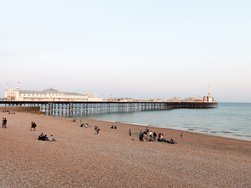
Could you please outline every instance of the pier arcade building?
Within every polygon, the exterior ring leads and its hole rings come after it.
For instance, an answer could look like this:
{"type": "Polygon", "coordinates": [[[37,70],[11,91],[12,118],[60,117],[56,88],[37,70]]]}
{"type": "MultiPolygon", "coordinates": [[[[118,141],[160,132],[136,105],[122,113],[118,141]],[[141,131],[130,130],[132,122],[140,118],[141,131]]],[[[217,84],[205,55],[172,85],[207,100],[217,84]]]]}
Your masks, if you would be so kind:
{"type": "Polygon", "coordinates": [[[93,94],[83,94],[71,92],[62,92],[52,88],[41,91],[21,90],[18,88],[14,88],[16,89],[5,89],[4,94],[4,100],[9,101],[77,101],[81,102],[88,101],[103,101],[103,99],[97,97],[93,94]]]}

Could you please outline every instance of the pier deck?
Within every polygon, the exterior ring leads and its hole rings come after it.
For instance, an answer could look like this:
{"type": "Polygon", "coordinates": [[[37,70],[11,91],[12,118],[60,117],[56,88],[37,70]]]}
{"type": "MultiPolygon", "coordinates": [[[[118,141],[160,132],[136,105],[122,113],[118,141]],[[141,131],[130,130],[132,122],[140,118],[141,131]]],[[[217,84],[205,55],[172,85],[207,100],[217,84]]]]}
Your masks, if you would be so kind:
{"type": "Polygon", "coordinates": [[[75,116],[95,114],[111,113],[120,112],[129,112],[144,111],[163,110],[167,110],[183,108],[196,109],[202,109],[215,108],[219,105],[217,102],[87,102],[65,101],[0,101],[0,105],[6,107],[37,107],[37,110],[43,112],[47,115],[60,116],[75,116]]]}

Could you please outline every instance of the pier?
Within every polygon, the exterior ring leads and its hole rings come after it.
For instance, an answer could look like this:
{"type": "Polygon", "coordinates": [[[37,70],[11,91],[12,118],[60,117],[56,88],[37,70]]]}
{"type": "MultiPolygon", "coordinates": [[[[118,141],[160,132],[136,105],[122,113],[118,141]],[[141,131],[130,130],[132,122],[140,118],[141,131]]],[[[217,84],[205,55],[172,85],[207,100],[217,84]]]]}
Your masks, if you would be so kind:
{"type": "Polygon", "coordinates": [[[60,101],[4,101],[0,101],[0,105],[4,107],[23,107],[21,108],[28,107],[33,108],[48,115],[57,116],[64,116],[69,117],[89,115],[109,113],[126,112],[152,111],[163,110],[167,110],[183,108],[194,109],[202,109],[215,108],[219,105],[215,102],[86,102],[60,101]]]}

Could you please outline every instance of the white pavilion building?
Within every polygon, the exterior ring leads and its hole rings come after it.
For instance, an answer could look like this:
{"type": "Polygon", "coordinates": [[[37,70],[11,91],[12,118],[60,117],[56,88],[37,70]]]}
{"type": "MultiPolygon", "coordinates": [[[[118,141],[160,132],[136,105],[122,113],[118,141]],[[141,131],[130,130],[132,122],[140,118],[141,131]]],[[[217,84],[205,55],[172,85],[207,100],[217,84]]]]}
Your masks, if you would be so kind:
{"type": "Polygon", "coordinates": [[[92,94],[82,94],[70,92],[61,92],[57,90],[52,88],[41,91],[19,90],[21,89],[18,88],[14,88],[16,89],[5,89],[4,92],[4,100],[11,101],[77,101],[81,102],[86,101],[103,101],[103,99],[101,98],[96,97],[96,95],[92,94]]]}

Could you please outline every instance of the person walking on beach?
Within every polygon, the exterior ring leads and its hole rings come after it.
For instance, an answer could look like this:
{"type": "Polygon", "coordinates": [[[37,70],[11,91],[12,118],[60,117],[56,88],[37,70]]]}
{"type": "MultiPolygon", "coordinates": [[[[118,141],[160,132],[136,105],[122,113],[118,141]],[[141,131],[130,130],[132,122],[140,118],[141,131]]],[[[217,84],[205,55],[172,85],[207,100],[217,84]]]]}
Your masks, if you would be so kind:
{"type": "Polygon", "coordinates": [[[129,136],[131,136],[131,128],[129,128],[129,136]]]}
{"type": "Polygon", "coordinates": [[[33,128],[34,132],[35,130],[35,129],[37,126],[35,122],[33,120],[31,123],[31,132],[33,128]]]}
{"type": "Polygon", "coordinates": [[[95,130],[97,135],[99,134],[100,128],[99,127],[95,125],[94,130],[95,130]]]}
{"type": "Polygon", "coordinates": [[[183,132],[181,130],[180,135],[181,139],[183,136],[183,132]]]}
{"type": "Polygon", "coordinates": [[[2,128],[4,128],[4,118],[2,118],[2,128]]]}
{"type": "Polygon", "coordinates": [[[144,141],[144,134],[142,130],[141,130],[139,134],[139,139],[141,142],[144,141]]]}
{"type": "Polygon", "coordinates": [[[7,128],[7,119],[6,118],[2,118],[2,128],[7,128]]]}

